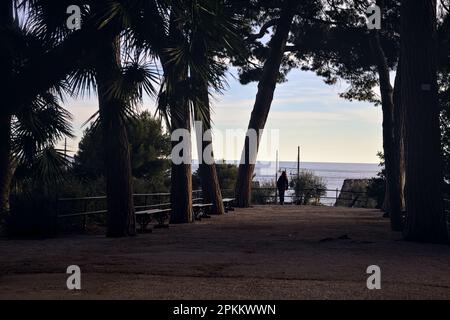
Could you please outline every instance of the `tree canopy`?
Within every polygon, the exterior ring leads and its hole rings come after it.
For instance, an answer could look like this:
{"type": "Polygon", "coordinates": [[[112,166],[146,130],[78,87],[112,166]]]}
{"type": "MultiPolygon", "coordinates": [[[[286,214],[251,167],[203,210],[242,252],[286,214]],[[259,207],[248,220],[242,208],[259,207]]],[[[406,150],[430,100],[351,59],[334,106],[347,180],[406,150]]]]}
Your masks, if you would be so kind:
{"type": "MultiPolygon", "coordinates": [[[[170,154],[170,138],[162,129],[161,121],[152,117],[149,112],[144,111],[132,119],[127,125],[128,136],[131,148],[131,163],[133,176],[137,178],[149,179],[163,175],[168,168],[168,157],[170,154]]],[[[93,125],[84,131],[83,137],[79,144],[79,149],[74,158],[73,168],[76,175],[85,179],[94,179],[98,178],[104,174],[102,143],[102,133],[97,126],[93,125]]]]}

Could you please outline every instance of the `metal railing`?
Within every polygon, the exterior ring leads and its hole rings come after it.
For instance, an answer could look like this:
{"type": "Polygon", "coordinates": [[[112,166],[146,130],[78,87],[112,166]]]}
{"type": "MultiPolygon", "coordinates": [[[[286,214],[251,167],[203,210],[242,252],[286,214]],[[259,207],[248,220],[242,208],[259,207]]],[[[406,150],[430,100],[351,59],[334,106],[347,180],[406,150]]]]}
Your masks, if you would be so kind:
{"type": "MultiPolygon", "coordinates": [[[[57,200],[57,217],[59,221],[59,227],[62,229],[71,229],[81,227],[82,230],[86,230],[86,226],[89,224],[94,223],[101,226],[106,224],[107,204],[107,196],[92,196],[94,197],[62,198],[57,200]]],[[[165,209],[170,207],[170,193],[151,193],[149,194],[133,194],[134,207],[136,211],[139,211],[153,209],[165,209]]],[[[193,200],[200,200],[202,190],[193,190],[193,200]]]]}
{"type": "MultiPolygon", "coordinates": [[[[311,205],[324,205],[335,206],[338,199],[342,206],[348,207],[359,206],[363,206],[367,201],[367,192],[349,191],[333,189],[310,188],[301,190],[300,194],[306,195],[307,201],[300,195],[296,195],[294,189],[288,189],[285,194],[285,204],[291,204],[302,205],[306,204],[311,205]]],[[[87,219],[93,219],[97,222],[104,223],[107,211],[106,206],[106,196],[96,196],[94,197],[62,198],[57,200],[57,214],[58,218],[80,218],[83,226],[87,224],[87,219]],[[96,219],[92,216],[100,216],[96,219]]],[[[161,209],[170,207],[170,193],[152,193],[148,194],[133,194],[135,210],[161,209]]],[[[275,204],[279,202],[278,193],[276,188],[261,188],[252,188],[252,202],[255,204],[275,204]]],[[[444,199],[444,209],[450,222],[450,199],[444,199]]],[[[194,201],[201,201],[202,190],[193,190],[193,197],[194,201]]],[[[233,197],[234,190],[224,189],[222,192],[223,197],[233,197]]]]}
{"type": "MultiPolygon", "coordinates": [[[[352,206],[361,205],[361,202],[367,201],[367,192],[363,191],[348,191],[337,189],[309,188],[302,189],[296,194],[295,189],[288,189],[285,193],[285,204],[308,204],[319,205],[317,204],[334,206],[338,199],[344,203],[349,203],[345,206],[352,206]]],[[[279,199],[278,190],[275,188],[267,188],[261,187],[252,189],[252,199],[254,203],[257,202],[260,204],[273,204],[278,203],[279,199]]]]}
{"type": "MultiPolygon", "coordinates": [[[[107,212],[106,205],[106,196],[96,196],[92,197],[64,198],[57,199],[57,217],[69,217],[85,215],[105,214],[107,212]]],[[[143,210],[155,208],[161,208],[170,206],[170,193],[150,193],[148,194],[133,194],[134,206],[135,210],[143,210]]],[[[201,199],[202,190],[193,190],[193,199],[201,199]]]]}
{"type": "Polygon", "coordinates": [[[450,223],[450,199],[445,199],[444,197],[444,211],[447,217],[447,219],[450,223]]]}

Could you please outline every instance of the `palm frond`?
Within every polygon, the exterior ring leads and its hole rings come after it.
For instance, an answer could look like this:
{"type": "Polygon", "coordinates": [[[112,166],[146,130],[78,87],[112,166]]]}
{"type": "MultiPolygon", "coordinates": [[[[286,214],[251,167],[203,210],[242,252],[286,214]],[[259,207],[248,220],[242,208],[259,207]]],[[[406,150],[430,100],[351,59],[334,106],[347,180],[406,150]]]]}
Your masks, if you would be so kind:
{"type": "Polygon", "coordinates": [[[32,165],[32,169],[34,181],[43,183],[44,185],[51,186],[61,182],[65,180],[66,174],[66,170],[69,164],[70,164],[63,150],[57,149],[50,145],[43,148],[38,152],[32,165]]]}
{"type": "Polygon", "coordinates": [[[122,107],[126,109],[133,110],[143,103],[144,95],[155,96],[157,93],[156,85],[159,79],[159,74],[157,69],[154,64],[141,59],[140,61],[136,60],[125,64],[125,65],[122,69],[121,74],[118,78],[108,84],[108,88],[106,92],[107,96],[121,102],[122,107]]]}
{"type": "Polygon", "coordinates": [[[96,76],[94,68],[88,66],[84,66],[80,65],[78,68],[68,75],[68,79],[67,81],[68,85],[71,90],[73,96],[78,97],[82,97],[86,96],[90,97],[91,92],[97,92],[96,76]]]}
{"type": "Polygon", "coordinates": [[[38,96],[29,107],[21,109],[15,116],[12,126],[12,149],[15,156],[22,162],[32,162],[37,152],[48,145],[52,145],[64,137],[73,137],[71,123],[72,117],[70,113],[59,105],[58,98],[49,92],[38,96]]]}

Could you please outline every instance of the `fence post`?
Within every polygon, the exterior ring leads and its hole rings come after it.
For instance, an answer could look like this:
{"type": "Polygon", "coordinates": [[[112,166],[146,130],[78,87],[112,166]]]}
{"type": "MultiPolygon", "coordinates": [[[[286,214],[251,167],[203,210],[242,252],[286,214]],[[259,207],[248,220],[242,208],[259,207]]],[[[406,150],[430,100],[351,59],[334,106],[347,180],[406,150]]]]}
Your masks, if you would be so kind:
{"type": "MultiPolygon", "coordinates": [[[[82,229],[84,233],[86,230],[86,226],[87,222],[86,219],[86,215],[84,214],[82,219],[82,229]]],[[[87,211],[88,201],[89,200],[85,199],[84,206],[84,213],[86,213],[87,211]]]]}
{"type": "Polygon", "coordinates": [[[83,215],[82,222],[83,226],[82,224],[82,228],[83,232],[86,232],[87,226],[87,215],[83,215]]]}

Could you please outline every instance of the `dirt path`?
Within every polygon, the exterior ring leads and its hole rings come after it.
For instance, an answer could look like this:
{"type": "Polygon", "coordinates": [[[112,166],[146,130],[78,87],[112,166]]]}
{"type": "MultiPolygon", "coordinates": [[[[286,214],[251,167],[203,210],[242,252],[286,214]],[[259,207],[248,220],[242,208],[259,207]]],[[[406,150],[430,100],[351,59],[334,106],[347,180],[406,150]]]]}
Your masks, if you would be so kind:
{"type": "Polygon", "coordinates": [[[400,234],[389,231],[389,221],[382,218],[380,212],[374,210],[318,207],[281,207],[261,206],[236,212],[190,225],[179,225],[129,239],[108,239],[102,236],[81,236],[42,240],[0,240],[0,299],[28,298],[35,299],[121,298],[158,299],[330,299],[439,298],[450,299],[450,246],[402,242],[400,234]],[[74,264],[80,266],[82,273],[82,290],[75,292],[66,289],[66,267],[74,264]],[[381,267],[382,290],[370,290],[366,289],[366,267],[374,264],[381,267]]]}

